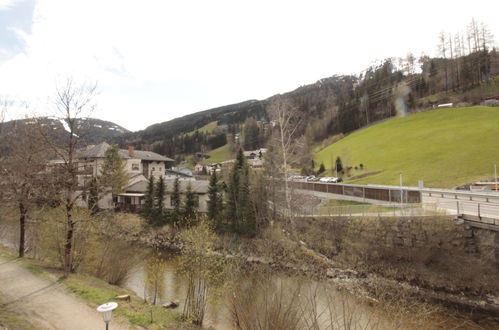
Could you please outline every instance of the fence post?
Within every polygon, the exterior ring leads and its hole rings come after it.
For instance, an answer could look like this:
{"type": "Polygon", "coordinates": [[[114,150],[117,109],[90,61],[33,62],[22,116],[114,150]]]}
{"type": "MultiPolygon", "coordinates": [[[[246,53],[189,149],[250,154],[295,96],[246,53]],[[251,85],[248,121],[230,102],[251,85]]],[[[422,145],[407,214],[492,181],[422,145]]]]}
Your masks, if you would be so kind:
{"type": "Polygon", "coordinates": [[[480,218],[481,217],[480,214],[480,203],[478,203],[478,217],[480,218]]]}
{"type": "Polygon", "coordinates": [[[457,206],[457,215],[459,218],[459,201],[456,202],[457,206]]]}

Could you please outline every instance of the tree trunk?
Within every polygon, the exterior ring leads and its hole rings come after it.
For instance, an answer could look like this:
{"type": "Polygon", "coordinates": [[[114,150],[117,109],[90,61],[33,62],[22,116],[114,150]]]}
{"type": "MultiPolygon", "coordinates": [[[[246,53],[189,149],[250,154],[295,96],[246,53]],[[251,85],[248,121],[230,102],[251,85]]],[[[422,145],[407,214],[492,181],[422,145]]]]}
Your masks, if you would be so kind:
{"type": "Polygon", "coordinates": [[[73,246],[72,246],[74,231],[74,222],[72,219],[72,208],[68,207],[66,212],[67,218],[67,226],[66,239],[64,251],[64,271],[65,275],[68,275],[72,270],[72,250],[73,246]]]}
{"type": "Polygon", "coordinates": [[[19,204],[20,217],[19,218],[20,229],[19,248],[19,258],[20,258],[24,257],[25,249],[25,223],[26,219],[27,209],[22,201],[19,204]]]}

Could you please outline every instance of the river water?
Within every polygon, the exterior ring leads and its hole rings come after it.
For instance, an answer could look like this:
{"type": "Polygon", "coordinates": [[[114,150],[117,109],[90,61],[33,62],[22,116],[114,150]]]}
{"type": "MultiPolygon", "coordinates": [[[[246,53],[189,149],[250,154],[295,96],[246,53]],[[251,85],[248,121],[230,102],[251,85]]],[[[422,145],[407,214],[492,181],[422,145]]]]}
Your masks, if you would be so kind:
{"type": "MultiPolygon", "coordinates": [[[[226,279],[234,284],[230,288],[225,286],[208,290],[207,308],[203,325],[217,329],[234,329],[231,311],[234,307],[234,303],[231,297],[236,294],[247,297],[249,292],[250,300],[242,300],[239,307],[244,308],[260,315],[267,313],[262,319],[262,324],[275,313],[279,314],[274,307],[280,306],[281,310],[286,310],[300,318],[301,327],[307,328],[312,327],[312,323],[316,323],[319,329],[329,329],[333,324],[335,329],[347,328],[349,323],[353,328],[378,329],[384,329],[391,328],[390,323],[382,318],[371,308],[358,302],[355,298],[338,291],[331,283],[312,281],[302,277],[273,272],[268,272],[265,266],[258,266],[240,273],[234,278],[226,279]]],[[[179,303],[178,311],[183,311],[188,285],[187,278],[179,273],[177,256],[167,254],[163,256],[165,263],[163,278],[163,289],[157,303],[164,304],[174,301],[179,303]]],[[[148,269],[145,261],[130,270],[129,275],[123,285],[142,297],[152,298],[146,287],[148,269]]],[[[253,313],[247,316],[254,318],[253,313]]]]}

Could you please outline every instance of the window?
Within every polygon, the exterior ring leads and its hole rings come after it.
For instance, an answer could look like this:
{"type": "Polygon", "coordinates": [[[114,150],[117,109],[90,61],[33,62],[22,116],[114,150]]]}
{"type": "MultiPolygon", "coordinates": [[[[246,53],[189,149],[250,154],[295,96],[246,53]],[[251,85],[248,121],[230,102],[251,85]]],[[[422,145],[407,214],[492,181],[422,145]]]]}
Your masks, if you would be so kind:
{"type": "Polygon", "coordinates": [[[152,166],[152,172],[156,171],[154,166],[153,168],[152,166]]]}
{"type": "Polygon", "coordinates": [[[132,163],[132,171],[139,171],[139,167],[140,168],[139,164],[135,163],[132,163]]]}

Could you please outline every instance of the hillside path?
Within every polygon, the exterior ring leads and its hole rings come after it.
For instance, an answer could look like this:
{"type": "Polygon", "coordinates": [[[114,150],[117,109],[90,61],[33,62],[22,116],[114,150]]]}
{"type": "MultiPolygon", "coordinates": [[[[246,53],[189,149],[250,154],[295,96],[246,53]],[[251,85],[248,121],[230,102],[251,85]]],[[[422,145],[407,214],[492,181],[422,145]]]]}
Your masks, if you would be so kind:
{"type": "MultiPolygon", "coordinates": [[[[14,262],[4,258],[0,258],[0,295],[2,299],[1,307],[14,312],[31,323],[42,329],[87,330],[104,329],[105,325],[101,315],[78,298],[65,290],[62,284],[38,277],[14,262]]],[[[129,327],[119,324],[114,318],[108,327],[112,330],[130,329],[129,327]]]]}

